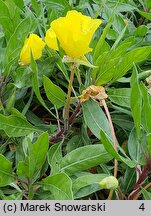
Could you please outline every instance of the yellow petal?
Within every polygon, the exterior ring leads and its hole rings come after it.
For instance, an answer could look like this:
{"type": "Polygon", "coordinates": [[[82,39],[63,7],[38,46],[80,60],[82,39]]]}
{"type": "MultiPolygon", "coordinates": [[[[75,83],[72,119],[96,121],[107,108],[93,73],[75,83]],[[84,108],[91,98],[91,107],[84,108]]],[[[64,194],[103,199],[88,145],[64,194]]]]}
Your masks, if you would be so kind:
{"type": "Polygon", "coordinates": [[[102,21],[98,19],[93,19],[90,17],[86,16],[81,13],[74,10],[72,10],[67,13],[66,17],[61,17],[55,20],[51,23],[51,26],[56,34],[57,37],[59,41],[61,47],[63,48],[67,55],[73,58],[79,58],[83,56],[92,50],[89,46],[90,43],[94,33],[101,23],[102,21]]]}
{"type": "Polygon", "coordinates": [[[48,47],[55,50],[59,50],[58,47],[57,38],[55,33],[52,28],[48,29],[46,32],[45,41],[48,47]]]}
{"type": "Polygon", "coordinates": [[[45,45],[45,44],[42,40],[42,38],[41,38],[35,34],[30,34],[29,38],[26,39],[24,43],[24,45],[21,51],[20,56],[20,60],[21,64],[29,64],[30,62],[30,55],[32,51],[33,58],[36,60],[39,59],[42,55],[42,51],[45,45]]]}

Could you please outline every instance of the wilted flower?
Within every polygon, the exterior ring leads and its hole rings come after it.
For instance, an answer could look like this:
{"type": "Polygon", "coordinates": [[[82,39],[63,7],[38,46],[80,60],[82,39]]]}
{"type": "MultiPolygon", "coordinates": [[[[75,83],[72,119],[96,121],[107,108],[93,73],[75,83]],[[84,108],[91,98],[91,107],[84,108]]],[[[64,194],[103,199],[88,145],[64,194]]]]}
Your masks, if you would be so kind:
{"type": "Polygon", "coordinates": [[[99,19],[93,19],[90,17],[81,14],[81,13],[74,10],[70,10],[72,11],[68,11],[66,17],[61,17],[55,20],[51,23],[51,26],[55,33],[60,44],[60,45],[64,50],[67,55],[75,59],[81,59],[84,55],[93,50],[89,46],[90,43],[93,35],[97,28],[98,28],[102,21],[99,19]]]}
{"type": "Polygon", "coordinates": [[[48,29],[46,32],[45,41],[48,47],[55,50],[58,50],[58,46],[57,39],[56,35],[52,28],[48,29]]]}
{"type": "Polygon", "coordinates": [[[80,98],[81,103],[86,101],[90,99],[91,98],[96,101],[99,101],[101,105],[101,101],[107,98],[108,97],[106,93],[105,94],[105,90],[103,86],[98,86],[92,85],[86,88],[86,89],[82,91],[82,95],[81,93],[80,98]]]}
{"type": "Polygon", "coordinates": [[[25,40],[24,45],[21,51],[20,56],[20,63],[24,65],[29,64],[30,62],[30,57],[32,51],[33,58],[36,60],[39,59],[42,55],[42,51],[45,45],[45,44],[42,40],[42,38],[41,38],[35,34],[30,34],[30,36],[25,40]]]}

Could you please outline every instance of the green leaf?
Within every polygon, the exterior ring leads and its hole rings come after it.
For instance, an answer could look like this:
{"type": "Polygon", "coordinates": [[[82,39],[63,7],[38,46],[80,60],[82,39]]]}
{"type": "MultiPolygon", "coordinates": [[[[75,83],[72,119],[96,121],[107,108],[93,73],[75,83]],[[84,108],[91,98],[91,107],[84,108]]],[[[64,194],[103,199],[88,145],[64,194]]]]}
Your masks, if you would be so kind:
{"type": "Polygon", "coordinates": [[[26,159],[23,161],[19,161],[18,165],[17,166],[17,175],[23,177],[28,178],[29,176],[29,163],[28,162],[29,158],[27,156],[26,159]]]}
{"type": "Polygon", "coordinates": [[[148,56],[151,52],[151,46],[143,46],[145,47],[141,47],[134,49],[126,54],[123,58],[119,65],[118,66],[114,74],[113,78],[113,82],[115,81],[124,75],[127,71],[131,69],[133,65],[133,63],[137,63],[142,61],[148,57],[148,56]]]}
{"type": "Polygon", "coordinates": [[[112,52],[107,53],[103,60],[102,61],[98,61],[99,63],[99,67],[97,73],[96,79],[95,81],[95,85],[99,85],[104,84],[110,81],[113,82],[117,80],[123,76],[127,72],[132,68],[134,62],[135,63],[140,62],[147,58],[147,57],[151,52],[151,46],[146,46],[137,48],[130,51],[125,54],[125,48],[126,50],[125,44],[120,51],[120,49],[118,50],[118,54],[122,52],[122,53],[120,56],[115,53],[117,53],[117,49],[112,52]]]}
{"type": "Polygon", "coordinates": [[[57,53],[55,52],[54,54],[54,50],[48,49],[46,46],[46,49],[49,55],[50,56],[57,59],[56,60],[55,62],[60,71],[61,71],[66,79],[67,80],[69,80],[67,69],[65,66],[65,65],[62,61],[62,57],[57,53]]]}
{"type": "Polygon", "coordinates": [[[39,131],[39,129],[37,129],[37,128],[33,126],[28,122],[24,119],[14,115],[6,116],[5,116],[1,114],[0,115],[0,129],[4,130],[6,134],[10,137],[18,137],[28,135],[30,133],[39,131]]]}
{"type": "MultiPolygon", "coordinates": [[[[111,49],[115,49],[123,38],[127,29],[127,25],[125,26],[125,23],[124,23],[124,26],[122,26],[122,30],[121,32],[117,38],[111,49]],[[124,26],[125,26],[125,27],[124,26]],[[124,28],[123,28],[124,27],[124,28]]],[[[120,19],[121,17],[119,16],[120,19]]],[[[122,21],[125,22],[122,20],[122,21]]],[[[118,25],[117,25],[118,26],[118,25]]]]}
{"type": "Polygon", "coordinates": [[[36,62],[33,57],[32,52],[31,53],[31,68],[33,73],[32,76],[32,80],[33,88],[37,98],[43,107],[48,111],[49,111],[49,110],[44,101],[42,97],[41,96],[39,87],[38,74],[38,70],[36,62]]]}
{"type": "Polygon", "coordinates": [[[151,154],[151,133],[150,133],[148,134],[147,135],[147,141],[149,153],[150,156],[151,154]]]}
{"type": "Polygon", "coordinates": [[[48,133],[43,133],[37,140],[34,144],[30,143],[28,145],[28,155],[25,159],[25,161],[20,161],[18,164],[17,171],[18,175],[25,177],[29,177],[32,182],[33,180],[33,182],[39,177],[41,169],[46,159],[46,157],[48,150],[48,133]]]}
{"type": "Polygon", "coordinates": [[[142,187],[141,191],[143,195],[143,199],[146,200],[151,200],[151,193],[146,190],[143,188],[142,187]]]}
{"type": "Polygon", "coordinates": [[[6,110],[9,114],[14,106],[16,97],[16,89],[15,87],[12,91],[12,92],[10,96],[7,101],[6,106],[6,110]]]}
{"type": "Polygon", "coordinates": [[[95,69],[92,72],[92,77],[96,84],[99,80],[99,84],[107,83],[107,82],[111,80],[114,74],[117,67],[121,61],[121,59],[131,47],[134,43],[135,42],[135,38],[133,37],[128,37],[130,38],[126,39],[117,46],[117,44],[114,45],[109,52],[105,52],[98,57],[95,64],[96,65],[99,67],[95,69]]]}
{"type": "Polygon", "coordinates": [[[18,62],[19,54],[24,43],[24,41],[27,37],[29,33],[29,32],[34,31],[37,26],[37,21],[32,17],[28,17],[19,23],[19,24],[16,28],[13,35],[11,37],[7,45],[6,51],[5,54],[4,64],[5,68],[5,75],[7,76],[9,73],[12,66],[17,64],[18,62]]]}
{"type": "Polygon", "coordinates": [[[16,180],[13,178],[12,163],[8,160],[1,154],[0,155],[0,165],[1,163],[0,170],[0,187],[2,187],[8,185],[16,180]]]}
{"type": "Polygon", "coordinates": [[[128,150],[131,157],[134,161],[136,161],[140,164],[145,164],[146,159],[144,153],[145,151],[146,153],[148,149],[147,148],[146,139],[146,135],[142,130],[142,135],[140,139],[139,140],[136,132],[136,129],[134,128],[131,132],[128,139],[128,150]]]}
{"type": "Polygon", "coordinates": [[[142,25],[138,27],[134,33],[135,36],[138,37],[143,37],[147,34],[148,28],[144,25],[142,25]]]}
{"type": "Polygon", "coordinates": [[[11,21],[13,26],[12,30],[13,29],[12,33],[13,33],[15,29],[20,22],[22,18],[21,15],[23,15],[22,11],[20,9],[16,4],[14,1],[15,0],[6,0],[5,3],[7,6],[9,11],[10,17],[10,23],[11,21]]]}
{"type": "Polygon", "coordinates": [[[30,144],[29,147],[29,175],[30,179],[35,175],[39,174],[40,171],[46,159],[46,157],[48,150],[49,144],[48,133],[45,132],[40,136],[34,144],[30,144]]]}
{"type": "Polygon", "coordinates": [[[88,195],[100,190],[101,190],[101,187],[99,186],[99,182],[105,178],[109,176],[110,175],[104,174],[87,174],[83,175],[79,177],[75,180],[73,182],[73,189],[74,199],[82,198],[83,197],[88,196],[88,195]]]}
{"type": "Polygon", "coordinates": [[[143,98],[142,114],[142,123],[145,129],[148,133],[151,133],[151,123],[150,119],[151,113],[151,107],[150,103],[149,96],[147,89],[142,82],[140,85],[141,91],[143,98]]]}
{"type": "Polygon", "coordinates": [[[130,101],[131,109],[135,125],[138,136],[140,136],[140,131],[141,127],[140,126],[141,122],[141,118],[142,102],[142,97],[140,87],[138,81],[138,74],[136,66],[134,64],[133,72],[131,78],[131,83],[130,81],[131,87],[131,94],[130,101]],[[136,99],[137,97],[137,101],[136,99]]]}
{"type": "Polygon", "coordinates": [[[53,175],[59,172],[60,170],[60,162],[62,159],[62,151],[61,153],[62,145],[63,141],[59,144],[55,144],[50,147],[48,154],[48,162],[51,168],[51,174],[53,175]]]}
{"type": "Polygon", "coordinates": [[[68,2],[69,1],[63,0],[52,0],[46,1],[48,0],[42,0],[46,5],[46,6],[52,10],[55,10],[60,11],[60,10],[64,12],[65,14],[69,9],[70,11],[70,6],[68,2]]]}
{"type": "Polygon", "coordinates": [[[84,102],[82,105],[84,119],[86,124],[95,136],[99,139],[100,139],[100,131],[103,130],[109,137],[113,137],[111,135],[111,131],[108,120],[107,119],[102,109],[97,103],[92,100],[91,100],[84,102]]]}
{"type": "Polygon", "coordinates": [[[32,6],[37,16],[40,15],[40,6],[39,2],[38,2],[35,0],[31,0],[32,6]]]}
{"type": "Polygon", "coordinates": [[[72,137],[71,138],[68,142],[66,148],[67,153],[71,152],[73,150],[82,146],[83,146],[83,143],[84,139],[83,141],[81,135],[76,135],[72,137]]]}
{"type": "Polygon", "coordinates": [[[123,192],[126,194],[130,192],[133,188],[136,182],[136,170],[131,168],[127,167],[125,173],[124,172],[123,185],[123,192]]]}
{"type": "Polygon", "coordinates": [[[24,1],[22,0],[17,1],[19,0],[13,0],[16,5],[22,10],[23,10],[24,5],[24,1]]]}
{"type": "Polygon", "coordinates": [[[138,13],[147,19],[151,21],[151,13],[146,12],[138,10],[137,11],[138,13]]]}
{"type": "Polygon", "coordinates": [[[57,200],[71,200],[73,199],[72,188],[72,182],[68,175],[64,173],[60,173],[52,176],[49,176],[42,181],[43,186],[44,190],[49,190],[52,194],[52,199],[57,200]]]}
{"type": "Polygon", "coordinates": [[[105,40],[106,37],[110,29],[113,19],[114,13],[116,11],[113,11],[109,21],[105,28],[104,29],[104,30],[95,48],[93,55],[93,61],[94,65],[96,65],[96,61],[100,55],[100,52],[103,46],[104,46],[105,40]]]}
{"type": "Polygon", "coordinates": [[[18,67],[15,72],[11,74],[12,78],[13,78],[14,84],[16,87],[21,89],[22,88],[27,87],[25,88],[32,86],[32,82],[31,80],[32,76],[32,72],[30,68],[28,67],[18,67]]]}
{"type": "Polygon", "coordinates": [[[71,175],[72,174],[80,171],[85,170],[98,165],[101,163],[105,163],[111,160],[112,159],[111,155],[106,152],[104,148],[101,144],[92,145],[81,147],[72,151],[69,153],[64,157],[63,158],[60,163],[61,171],[63,171],[71,175]]]}
{"type": "Polygon", "coordinates": [[[136,162],[129,159],[128,157],[126,158],[122,156],[114,149],[113,144],[110,139],[102,130],[101,132],[101,142],[103,143],[104,147],[108,153],[110,153],[114,158],[115,159],[119,161],[121,161],[128,165],[128,166],[132,168],[136,166],[137,163],[136,162]]]}
{"type": "Polygon", "coordinates": [[[120,106],[130,107],[130,99],[131,89],[129,88],[108,88],[107,91],[109,98],[111,101],[119,105],[120,106]]]}
{"type": "Polygon", "coordinates": [[[65,98],[65,94],[61,88],[53,83],[48,77],[44,76],[44,87],[47,97],[51,102],[52,104],[56,105],[57,108],[59,108],[65,105],[66,100],[65,98]]]}
{"type": "Polygon", "coordinates": [[[133,129],[134,125],[132,117],[130,115],[122,114],[119,113],[118,115],[116,112],[114,113],[112,113],[111,116],[113,123],[117,125],[119,128],[120,126],[122,130],[131,131],[133,129]]]}
{"type": "Polygon", "coordinates": [[[103,55],[105,52],[109,52],[110,50],[110,45],[104,40],[103,44],[101,45],[100,43],[101,48],[98,47],[98,48],[95,47],[94,49],[94,53],[96,50],[96,53],[97,54],[93,54],[97,56],[94,56],[95,62],[96,63],[99,57],[103,55]],[[97,52],[96,49],[98,49],[98,50],[97,52]]]}
{"type": "Polygon", "coordinates": [[[11,35],[14,31],[14,27],[13,20],[11,20],[11,15],[10,17],[9,9],[6,3],[7,2],[5,2],[2,0],[0,0],[0,6],[1,10],[0,17],[0,24],[2,25],[3,29],[3,30],[5,34],[6,39],[9,39],[11,35]]]}
{"type": "Polygon", "coordinates": [[[145,0],[146,5],[148,9],[151,9],[151,1],[149,0],[145,0]]]}

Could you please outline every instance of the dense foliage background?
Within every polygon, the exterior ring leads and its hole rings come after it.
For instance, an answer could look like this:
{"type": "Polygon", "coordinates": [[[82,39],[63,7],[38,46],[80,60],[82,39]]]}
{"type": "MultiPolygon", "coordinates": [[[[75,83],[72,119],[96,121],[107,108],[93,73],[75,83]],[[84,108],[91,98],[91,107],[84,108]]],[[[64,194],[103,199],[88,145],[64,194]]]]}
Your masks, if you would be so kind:
{"type": "Polygon", "coordinates": [[[114,159],[118,160],[118,173],[117,178],[120,186],[113,193],[112,199],[151,199],[150,183],[151,161],[151,84],[151,12],[151,0],[144,0],[57,0],[0,0],[0,165],[0,199],[108,199],[110,190],[100,186],[99,182],[106,177],[114,175],[114,159]],[[79,85],[79,77],[77,71],[73,83],[69,125],[68,131],[64,129],[63,114],[67,94],[70,71],[70,64],[62,63],[63,51],[57,52],[45,47],[42,58],[36,61],[32,60],[30,65],[24,66],[19,64],[19,55],[25,40],[30,33],[34,32],[43,38],[52,21],[61,16],[65,16],[68,11],[74,9],[94,18],[100,18],[103,22],[96,32],[91,43],[94,51],[86,55],[91,63],[99,67],[91,68],[80,65],[81,85],[79,85]],[[108,95],[106,102],[113,122],[118,145],[118,152],[114,149],[111,130],[104,108],[91,99],[81,104],[78,99],[84,89],[93,84],[98,86],[103,85],[108,95]]]}

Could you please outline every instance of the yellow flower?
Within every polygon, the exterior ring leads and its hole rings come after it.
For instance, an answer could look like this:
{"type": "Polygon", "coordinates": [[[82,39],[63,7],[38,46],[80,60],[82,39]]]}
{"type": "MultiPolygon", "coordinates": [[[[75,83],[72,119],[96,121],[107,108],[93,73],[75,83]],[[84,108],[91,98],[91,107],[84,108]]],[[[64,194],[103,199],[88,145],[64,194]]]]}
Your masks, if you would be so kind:
{"type": "Polygon", "coordinates": [[[42,40],[42,38],[41,38],[35,34],[30,34],[29,38],[28,38],[25,40],[24,45],[21,51],[20,56],[20,63],[24,65],[29,64],[30,62],[30,56],[32,50],[33,59],[34,58],[36,60],[40,58],[42,55],[42,51],[45,45],[45,44],[42,40]]]}
{"type": "Polygon", "coordinates": [[[81,13],[74,10],[72,10],[67,13],[66,17],[61,17],[55,20],[51,23],[51,26],[55,33],[60,44],[60,45],[68,56],[77,59],[81,59],[84,55],[93,50],[89,46],[90,43],[93,35],[97,28],[98,28],[102,21],[98,19],[93,19],[90,17],[81,14],[81,13]]]}
{"type": "Polygon", "coordinates": [[[58,47],[57,38],[55,33],[52,28],[48,29],[46,32],[45,41],[48,47],[55,50],[59,50],[58,47]]]}

